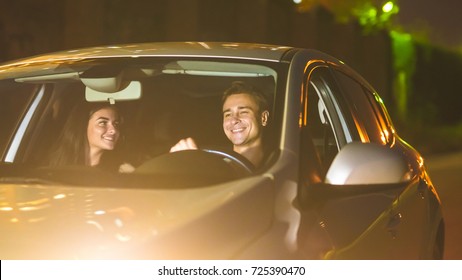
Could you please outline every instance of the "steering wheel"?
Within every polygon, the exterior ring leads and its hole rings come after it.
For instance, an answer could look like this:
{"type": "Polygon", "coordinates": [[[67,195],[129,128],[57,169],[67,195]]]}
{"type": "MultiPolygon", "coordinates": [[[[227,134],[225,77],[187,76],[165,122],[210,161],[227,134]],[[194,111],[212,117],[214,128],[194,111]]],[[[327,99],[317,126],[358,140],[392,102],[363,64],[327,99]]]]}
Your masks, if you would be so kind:
{"type": "Polygon", "coordinates": [[[243,156],[235,152],[229,153],[222,151],[211,149],[204,148],[199,150],[220,156],[225,158],[225,162],[226,161],[232,165],[236,165],[243,169],[250,174],[254,172],[255,168],[253,164],[243,156]]]}
{"type": "Polygon", "coordinates": [[[157,173],[166,174],[175,174],[180,177],[191,176],[207,178],[212,177],[218,177],[224,180],[229,180],[252,174],[254,170],[253,166],[246,158],[239,154],[234,152],[227,152],[211,149],[197,149],[193,150],[183,150],[171,153],[166,153],[148,160],[137,167],[134,173],[147,174],[157,173]]]}

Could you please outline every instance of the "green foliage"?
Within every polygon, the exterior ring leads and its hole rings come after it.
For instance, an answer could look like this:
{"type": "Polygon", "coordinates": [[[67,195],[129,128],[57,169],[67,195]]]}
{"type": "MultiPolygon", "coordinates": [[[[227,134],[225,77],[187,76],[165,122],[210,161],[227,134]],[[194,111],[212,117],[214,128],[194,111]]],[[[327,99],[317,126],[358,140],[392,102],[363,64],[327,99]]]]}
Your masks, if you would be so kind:
{"type": "Polygon", "coordinates": [[[395,75],[393,83],[395,104],[396,110],[399,118],[406,119],[408,114],[408,101],[412,92],[412,78],[415,70],[416,58],[414,43],[410,35],[405,33],[401,33],[394,31],[390,32],[393,62],[392,63],[395,75]]]}
{"type": "Polygon", "coordinates": [[[376,5],[370,1],[366,1],[352,8],[352,14],[356,17],[366,33],[386,28],[390,23],[393,15],[397,14],[399,11],[399,7],[392,1],[388,1],[381,7],[376,5]]]}
{"type": "Polygon", "coordinates": [[[382,0],[299,0],[297,4],[297,9],[301,12],[308,11],[317,6],[322,6],[329,10],[335,17],[338,22],[347,22],[353,19],[358,21],[366,33],[382,29],[390,25],[392,17],[399,12],[399,8],[394,0],[391,0],[384,3],[382,0]]]}

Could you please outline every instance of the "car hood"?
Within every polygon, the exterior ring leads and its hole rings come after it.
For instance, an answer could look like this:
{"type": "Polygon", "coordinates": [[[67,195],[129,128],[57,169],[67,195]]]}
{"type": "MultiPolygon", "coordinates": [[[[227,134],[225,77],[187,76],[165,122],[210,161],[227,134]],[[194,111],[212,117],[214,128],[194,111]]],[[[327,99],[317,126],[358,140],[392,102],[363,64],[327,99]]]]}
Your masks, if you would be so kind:
{"type": "Polygon", "coordinates": [[[270,188],[271,179],[264,176],[259,176],[238,180],[224,184],[192,189],[159,189],[101,188],[61,186],[4,184],[0,185],[0,259],[225,259],[232,258],[271,227],[273,215],[274,188],[270,188]]]}

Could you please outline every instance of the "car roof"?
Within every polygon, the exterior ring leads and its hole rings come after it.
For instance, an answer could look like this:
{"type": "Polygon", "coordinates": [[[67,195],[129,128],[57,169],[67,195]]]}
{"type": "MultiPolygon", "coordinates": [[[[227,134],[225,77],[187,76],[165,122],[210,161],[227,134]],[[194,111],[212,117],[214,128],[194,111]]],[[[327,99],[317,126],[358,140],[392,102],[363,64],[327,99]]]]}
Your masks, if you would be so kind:
{"type": "Polygon", "coordinates": [[[264,44],[223,42],[157,42],[155,43],[143,43],[101,46],[76,49],[56,52],[29,57],[7,62],[0,64],[0,79],[24,75],[24,74],[35,70],[56,68],[59,64],[76,62],[87,59],[120,58],[147,57],[201,57],[232,58],[280,62],[287,53],[295,48],[287,46],[283,46],[264,44]]]}
{"type": "Polygon", "coordinates": [[[68,66],[77,65],[80,61],[119,58],[167,57],[214,58],[237,59],[257,61],[282,62],[290,64],[295,57],[299,55],[305,60],[309,60],[313,59],[332,62],[343,68],[347,68],[342,62],[327,54],[317,50],[278,45],[251,43],[223,42],[154,42],[152,43],[141,43],[100,46],[61,51],[28,57],[0,64],[0,80],[4,79],[15,78],[62,73],[71,70],[68,66]]]}
{"type": "Polygon", "coordinates": [[[236,58],[276,61],[280,61],[284,54],[293,49],[293,47],[262,44],[240,43],[199,42],[160,42],[156,43],[147,43],[101,46],[69,50],[50,53],[17,60],[9,63],[3,63],[0,67],[22,63],[34,63],[46,61],[60,61],[72,59],[105,58],[130,57],[182,56],[180,57],[189,56],[236,58]]]}

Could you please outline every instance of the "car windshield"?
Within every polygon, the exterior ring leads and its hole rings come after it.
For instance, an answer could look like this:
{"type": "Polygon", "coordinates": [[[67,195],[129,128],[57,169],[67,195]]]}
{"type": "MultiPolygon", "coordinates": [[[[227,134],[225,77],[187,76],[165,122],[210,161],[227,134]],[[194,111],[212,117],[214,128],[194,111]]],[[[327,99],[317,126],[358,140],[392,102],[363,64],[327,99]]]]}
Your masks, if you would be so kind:
{"type": "MultiPolygon", "coordinates": [[[[0,80],[0,108],[2,115],[0,126],[0,153],[2,161],[0,171],[1,180],[5,182],[31,182],[82,185],[121,186],[159,188],[176,186],[180,188],[203,186],[241,178],[252,174],[242,164],[245,160],[238,154],[232,152],[232,145],[223,130],[222,94],[233,82],[240,81],[250,84],[265,95],[269,104],[271,124],[264,133],[277,135],[278,125],[276,104],[282,105],[277,99],[282,97],[276,93],[278,88],[283,88],[283,66],[274,62],[220,59],[178,58],[113,58],[64,62],[55,68],[33,66],[29,72],[26,66],[19,71],[17,77],[0,80]],[[81,103],[104,103],[114,104],[118,109],[120,116],[120,138],[107,166],[126,163],[135,167],[134,172],[120,174],[114,166],[110,168],[92,168],[79,164],[50,165],[57,147],[61,144],[63,131],[81,103]],[[189,137],[194,138],[200,150],[169,153],[170,148],[180,140],[189,137]]],[[[264,169],[268,167],[277,152],[277,137],[267,137],[264,169]]]]}

